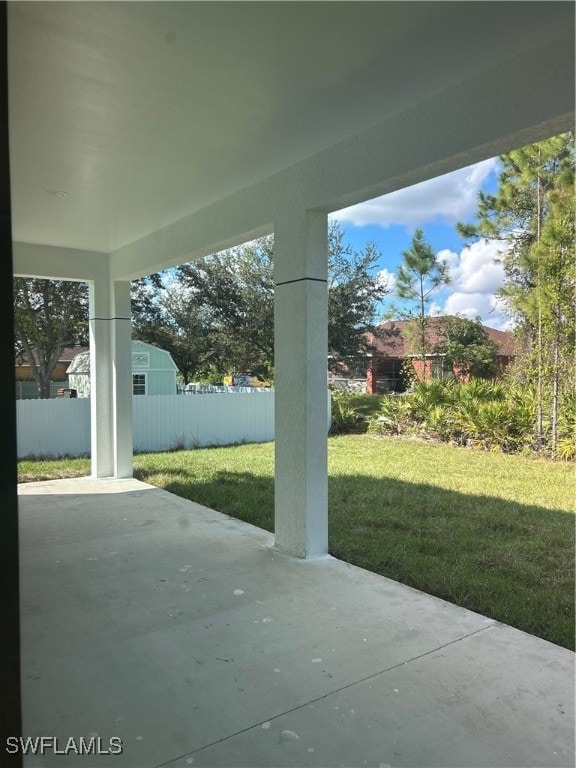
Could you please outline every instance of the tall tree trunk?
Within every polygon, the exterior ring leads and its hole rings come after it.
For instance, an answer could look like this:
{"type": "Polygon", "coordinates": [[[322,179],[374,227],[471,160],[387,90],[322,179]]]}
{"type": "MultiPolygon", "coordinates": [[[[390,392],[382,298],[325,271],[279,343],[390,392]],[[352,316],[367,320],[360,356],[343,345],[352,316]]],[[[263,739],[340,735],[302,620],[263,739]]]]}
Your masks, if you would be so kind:
{"type": "Polygon", "coordinates": [[[558,435],[559,392],[560,364],[560,340],[557,328],[555,335],[555,339],[553,355],[553,370],[552,393],[551,435],[551,446],[553,455],[556,455],[556,450],[558,435]]]}
{"type": "Polygon", "coordinates": [[[420,326],[420,341],[422,364],[422,381],[426,381],[426,319],[423,276],[420,276],[420,297],[421,303],[420,326]]]}
{"type": "Polygon", "coordinates": [[[50,376],[46,375],[46,371],[44,370],[44,366],[39,366],[38,371],[38,377],[37,381],[38,393],[40,399],[50,399],[50,376]]]}
{"type": "MultiPolygon", "coordinates": [[[[543,437],[543,405],[542,401],[543,397],[543,374],[542,370],[543,364],[542,312],[541,303],[541,289],[540,256],[538,248],[537,257],[537,284],[536,288],[537,306],[537,393],[536,416],[536,438],[538,450],[541,446],[543,437]]],[[[537,180],[537,227],[536,240],[539,244],[541,237],[541,183],[540,176],[538,173],[537,180]]]]}

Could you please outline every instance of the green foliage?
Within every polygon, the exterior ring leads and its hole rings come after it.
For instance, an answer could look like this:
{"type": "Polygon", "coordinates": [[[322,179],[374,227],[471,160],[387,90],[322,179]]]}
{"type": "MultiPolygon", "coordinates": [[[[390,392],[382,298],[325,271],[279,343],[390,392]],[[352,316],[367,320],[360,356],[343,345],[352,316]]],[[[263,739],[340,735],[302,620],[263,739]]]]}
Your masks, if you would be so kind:
{"type": "Polygon", "coordinates": [[[397,271],[396,282],[396,293],[399,298],[414,302],[418,305],[419,315],[423,317],[427,305],[433,292],[441,286],[450,282],[447,263],[437,261],[436,257],[432,248],[426,241],[422,229],[417,229],[412,239],[410,247],[402,253],[402,262],[397,271]]]}
{"type": "Polygon", "coordinates": [[[457,371],[459,376],[468,377],[491,377],[495,372],[495,356],[498,351],[498,346],[488,335],[483,326],[480,318],[473,320],[457,316],[439,318],[439,328],[442,339],[434,348],[434,352],[442,355],[446,368],[452,371],[457,371]]]}
{"type": "Polygon", "coordinates": [[[181,266],[178,270],[177,279],[181,286],[187,290],[191,302],[204,309],[207,314],[207,322],[209,346],[222,371],[251,370],[270,376],[273,369],[273,285],[273,238],[269,236],[259,240],[181,266]]]}
{"type": "Polygon", "coordinates": [[[426,356],[431,350],[427,335],[427,309],[434,292],[442,286],[450,283],[447,263],[438,261],[431,246],[425,240],[423,230],[417,229],[413,237],[410,247],[402,252],[402,262],[397,271],[396,278],[396,295],[401,299],[415,304],[416,308],[414,314],[410,312],[407,316],[415,318],[413,327],[408,329],[410,336],[410,345],[414,351],[422,360],[422,376],[425,376],[426,362],[426,356]]]}
{"type": "MultiPolygon", "coordinates": [[[[373,434],[412,435],[444,441],[459,445],[509,453],[535,450],[532,428],[537,399],[535,389],[521,386],[511,381],[489,381],[478,379],[462,382],[453,379],[446,381],[436,380],[416,383],[413,393],[386,397],[378,417],[372,419],[368,431],[373,434]]],[[[574,431],[569,431],[570,414],[563,411],[563,424],[567,425],[563,433],[562,458],[568,459],[573,457],[574,431]]]]}
{"type": "MultiPolygon", "coordinates": [[[[268,377],[272,376],[274,348],[274,320],[273,237],[269,236],[239,247],[181,266],[178,271],[178,281],[189,290],[192,300],[208,312],[211,324],[210,342],[223,370],[252,370],[268,377]]],[[[389,289],[374,278],[379,256],[373,243],[368,243],[362,253],[355,252],[344,243],[344,234],[335,221],[330,225],[328,233],[328,353],[333,360],[342,361],[351,368],[365,359],[366,352],[372,348],[365,335],[369,332],[377,335],[376,306],[389,289]]]]}
{"type": "Polygon", "coordinates": [[[377,306],[388,292],[388,287],[375,278],[375,271],[378,267],[379,254],[374,243],[369,242],[362,253],[354,252],[344,241],[344,234],[336,221],[329,225],[328,238],[328,353],[330,359],[345,363],[350,370],[360,366],[365,372],[366,354],[374,350],[374,345],[369,342],[367,334],[378,337],[382,332],[377,325],[377,306]]]}
{"type": "Polygon", "coordinates": [[[212,326],[212,320],[209,310],[199,304],[192,292],[181,285],[165,279],[160,275],[154,275],[134,282],[132,289],[132,309],[133,337],[169,351],[186,385],[194,376],[200,373],[216,375],[219,380],[222,374],[214,374],[213,369],[219,362],[215,357],[215,336],[212,326]]]}
{"type": "Polygon", "coordinates": [[[50,386],[51,374],[59,359],[63,348],[78,343],[87,344],[88,334],[88,292],[86,283],[68,281],[22,278],[14,278],[14,302],[15,354],[23,356],[30,367],[34,379],[37,385],[40,398],[50,398],[50,386]]]}
{"type": "Polygon", "coordinates": [[[357,432],[360,419],[360,416],[355,401],[354,394],[346,391],[333,391],[331,394],[331,415],[332,417],[330,430],[332,434],[347,434],[357,432]]]}
{"type": "Polygon", "coordinates": [[[558,442],[556,454],[557,458],[567,461],[574,461],[576,458],[576,437],[573,435],[569,437],[560,438],[558,442]]]}
{"type": "Polygon", "coordinates": [[[576,285],[576,262],[574,250],[576,231],[576,200],[574,192],[575,158],[573,133],[567,133],[519,149],[501,157],[502,169],[496,194],[479,194],[476,225],[459,225],[460,234],[468,238],[491,238],[503,241],[503,260],[507,280],[500,293],[517,325],[523,352],[518,362],[517,371],[524,384],[534,384],[536,392],[533,429],[535,446],[556,452],[562,415],[575,383],[573,360],[576,350],[576,306],[574,300],[576,285]]]}

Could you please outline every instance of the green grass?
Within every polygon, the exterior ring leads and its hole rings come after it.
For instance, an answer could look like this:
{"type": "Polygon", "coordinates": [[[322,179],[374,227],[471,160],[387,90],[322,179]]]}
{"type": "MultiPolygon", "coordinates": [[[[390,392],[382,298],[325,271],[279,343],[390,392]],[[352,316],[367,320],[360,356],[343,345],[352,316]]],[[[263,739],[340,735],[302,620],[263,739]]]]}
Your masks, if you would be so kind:
{"type": "MultiPolygon", "coordinates": [[[[574,472],[572,466],[515,455],[493,454],[413,440],[375,439],[363,434],[329,438],[329,538],[332,555],[517,627],[568,648],[574,648],[574,472]]],[[[273,444],[261,444],[135,456],[135,475],[140,479],[266,529],[273,530],[273,444]]],[[[41,477],[64,476],[56,463],[44,462],[39,466],[41,477]]],[[[88,473],[86,460],[69,460],[70,471],[88,473]]],[[[21,463],[22,477],[32,479],[31,463],[21,463]]]]}
{"type": "Polygon", "coordinates": [[[18,462],[18,481],[22,483],[27,482],[51,480],[86,476],[90,474],[90,458],[80,458],[62,457],[57,459],[38,458],[30,459],[23,459],[18,462]]]}
{"type": "Polygon", "coordinates": [[[376,395],[360,393],[352,393],[350,396],[350,404],[356,409],[359,414],[371,417],[376,416],[380,412],[382,404],[389,396],[385,395],[376,395]]]}

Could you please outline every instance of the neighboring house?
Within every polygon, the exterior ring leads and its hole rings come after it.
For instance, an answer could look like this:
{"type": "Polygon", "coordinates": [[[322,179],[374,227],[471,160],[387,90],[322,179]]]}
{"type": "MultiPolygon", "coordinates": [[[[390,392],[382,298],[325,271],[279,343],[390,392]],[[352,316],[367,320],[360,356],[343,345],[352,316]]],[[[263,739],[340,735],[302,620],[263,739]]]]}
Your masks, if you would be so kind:
{"type": "MultiPolygon", "coordinates": [[[[384,323],[379,327],[387,332],[382,340],[371,335],[369,339],[376,349],[371,355],[367,373],[366,391],[370,393],[383,392],[402,392],[406,386],[406,377],[403,373],[407,363],[412,365],[420,378],[441,378],[446,374],[441,353],[433,353],[426,356],[426,371],[422,377],[422,359],[413,350],[406,332],[407,326],[413,321],[399,320],[384,323]]],[[[514,334],[483,326],[484,332],[499,346],[495,359],[497,375],[501,374],[514,357],[514,334]]],[[[444,317],[428,317],[427,336],[430,350],[442,342],[441,327],[444,317]]]]}
{"type": "MultiPolygon", "coordinates": [[[[71,362],[77,355],[87,351],[87,347],[78,345],[70,347],[64,347],[61,352],[57,363],[52,372],[51,377],[51,381],[64,381],[66,378],[66,372],[71,362]]],[[[23,381],[33,380],[32,370],[26,359],[24,353],[17,356],[15,364],[15,376],[16,380],[23,381]]]]}
{"type": "MultiPolygon", "coordinates": [[[[177,393],[176,382],[177,367],[172,358],[170,353],[145,342],[132,340],[132,378],[134,395],[161,395],[177,393]]],[[[90,397],[90,351],[85,351],[74,358],[67,369],[69,388],[77,391],[78,397],[90,397]]]]}
{"type": "MultiPolygon", "coordinates": [[[[15,392],[17,400],[26,399],[36,399],[39,397],[38,386],[33,376],[31,368],[24,354],[21,354],[16,357],[15,364],[15,392]]],[[[50,397],[57,397],[60,389],[65,386],[66,376],[66,371],[72,359],[77,355],[87,350],[87,347],[78,345],[70,347],[66,347],[62,349],[58,361],[51,374],[50,387],[50,397]]],[[[38,361],[36,354],[34,358],[38,361]]]]}

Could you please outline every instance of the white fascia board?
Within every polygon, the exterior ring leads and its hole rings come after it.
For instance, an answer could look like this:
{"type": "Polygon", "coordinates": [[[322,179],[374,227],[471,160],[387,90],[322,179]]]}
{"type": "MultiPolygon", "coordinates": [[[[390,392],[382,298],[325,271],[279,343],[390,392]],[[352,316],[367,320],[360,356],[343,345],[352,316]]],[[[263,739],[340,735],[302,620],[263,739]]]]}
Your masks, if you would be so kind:
{"type": "Polygon", "coordinates": [[[319,183],[302,185],[307,192],[306,207],[329,213],[450,172],[574,128],[575,103],[573,59],[574,30],[566,30],[564,35],[494,66],[490,62],[485,70],[457,86],[452,87],[335,146],[317,154],[307,162],[307,173],[319,183]]]}
{"type": "Polygon", "coordinates": [[[74,281],[89,281],[108,276],[109,255],[105,253],[18,242],[13,242],[13,252],[14,276],[23,277],[67,280],[74,281]]]}

